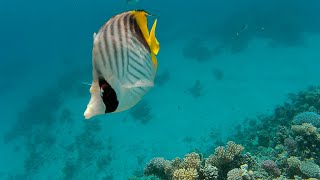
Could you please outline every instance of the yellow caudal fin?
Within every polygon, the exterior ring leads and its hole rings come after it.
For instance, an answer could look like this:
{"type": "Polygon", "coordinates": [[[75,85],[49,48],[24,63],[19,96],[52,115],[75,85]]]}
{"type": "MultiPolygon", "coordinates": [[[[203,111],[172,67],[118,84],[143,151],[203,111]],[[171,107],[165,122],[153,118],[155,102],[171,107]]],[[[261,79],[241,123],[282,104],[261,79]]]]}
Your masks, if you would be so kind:
{"type": "Polygon", "coordinates": [[[158,54],[160,47],[160,45],[155,35],[155,31],[157,22],[157,18],[154,22],[154,23],[150,32],[149,39],[150,44],[149,45],[152,52],[156,55],[158,54]]]}

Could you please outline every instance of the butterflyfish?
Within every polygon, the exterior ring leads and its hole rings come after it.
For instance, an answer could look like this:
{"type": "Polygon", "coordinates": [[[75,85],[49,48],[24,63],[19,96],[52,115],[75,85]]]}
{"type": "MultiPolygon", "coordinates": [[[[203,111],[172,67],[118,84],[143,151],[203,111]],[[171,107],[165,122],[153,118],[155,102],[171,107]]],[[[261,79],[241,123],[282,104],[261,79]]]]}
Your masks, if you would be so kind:
{"type": "Polygon", "coordinates": [[[156,18],[149,33],[147,21],[147,17],[152,15],[142,10],[134,10],[119,14],[113,17],[102,26],[98,32],[93,34],[92,65],[92,74],[93,78],[90,89],[91,98],[84,113],[85,118],[89,119],[97,115],[124,111],[136,105],[143,97],[154,85],[154,81],[158,65],[156,57],[159,51],[160,46],[155,34],[157,20],[156,18]]]}

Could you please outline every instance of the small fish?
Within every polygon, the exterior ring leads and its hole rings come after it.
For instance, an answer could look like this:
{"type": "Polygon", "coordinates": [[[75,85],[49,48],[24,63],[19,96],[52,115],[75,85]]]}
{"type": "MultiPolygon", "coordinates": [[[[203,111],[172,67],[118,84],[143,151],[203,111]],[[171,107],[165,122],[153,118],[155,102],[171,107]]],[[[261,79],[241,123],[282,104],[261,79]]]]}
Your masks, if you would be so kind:
{"type": "Polygon", "coordinates": [[[248,24],[243,24],[240,30],[240,32],[236,32],[236,36],[238,36],[242,33],[248,29],[248,24]]]}
{"type": "Polygon", "coordinates": [[[223,72],[219,69],[213,69],[213,71],[212,72],[216,80],[222,80],[224,76],[223,72]]]}
{"type": "Polygon", "coordinates": [[[129,109],[138,103],[142,98],[154,85],[154,80],[158,65],[156,57],[160,48],[159,43],[155,36],[155,32],[157,21],[156,19],[149,33],[147,22],[147,18],[150,14],[142,10],[135,10],[119,14],[113,17],[102,26],[98,33],[94,33],[94,38],[92,54],[93,74],[93,80],[90,88],[91,98],[84,113],[85,118],[89,119],[97,115],[107,113],[120,112],[129,109]]]}
{"type": "Polygon", "coordinates": [[[245,25],[242,25],[241,31],[244,31],[248,29],[248,24],[243,24],[245,25]]]}
{"type": "Polygon", "coordinates": [[[126,0],[127,4],[135,4],[139,2],[141,0],[126,0]]]}

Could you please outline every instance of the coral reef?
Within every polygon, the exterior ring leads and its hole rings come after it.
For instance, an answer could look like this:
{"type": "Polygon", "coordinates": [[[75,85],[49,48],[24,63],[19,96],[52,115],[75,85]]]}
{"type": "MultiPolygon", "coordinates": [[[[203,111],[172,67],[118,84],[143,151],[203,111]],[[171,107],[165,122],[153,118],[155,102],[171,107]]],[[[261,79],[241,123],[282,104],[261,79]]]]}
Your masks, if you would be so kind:
{"type": "Polygon", "coordinates": [[[145,169],[144,176],[152,175],[162,179],[182,179],[229,180],[280,179],[320,179],[320,129],[316,126],[318,121],[317,118],[320,108],[320,87],[311,87],[306,90],[297,93],[289,95],[289,102],[286,102],[282,105],[277,106],[272,115],[259,115],[255,119],[247,119],[238,126],[234,134],[228,137],[229,141],[226,146],[217,146],[214,152],[205,159],[200,152],[187,154],[183,159],[177,158],[170,161],[163,158],[156,162],[162,164],[156,166],[152,164],[156,163],[152,159],[145,169]],[[235,141],[240,143],[236,145],[235,141]],[[246,146],[246,152],[243,151],[246,146]]]}
{"type": "Polygon", "coordinates": [[[158,74],[155,79],[155,85],[163,86],[165,84],[170,80],[170,73],[168,69],[165,69],[163,72],[158,74]]]}
{"type": "Polygon", "coordinates": [[[318,165],[311,160],[304,160],[306,161],[302,161],[300,165],[300,170],[306,178],[320,178],[320,169],[318,165]]]}
{"type": "Polygon", "coordinates": [[[197,98],[201,97],[204,93],[203,90],[203,88],[199,80],[197,80],[193,86],[186,91],[191,94],[192,97],[197,98]]]}
{"type": "Polygon", "coordinates": [[[66,108],[62,109],[59,119],[61,123],[72,123],[74,121],[73,116],[73,114],[70,109],[66,108]]]}
{"type": "Polygon", "coordinates": [[[216,68],[212,70],[212,73],[216,81],[217,80],[219,81],[223,80],[224,76],[224,74],[222,70],[216,68]]]}
{"type": "Polygon", "coordinates": [[[317,128],[312,125],[313,124],[308,123],[304,123],[301,125],[292,125],[291,129],[294,135],[311,136],[317,139],[319,139],[319,133],[317,132],[317,128]]]}
{"type": "Polygon", "coordinates": [[[112,140],[110,137],[106,142],[105,137],[99,137],[99,132],[101,132],[101,127],[99,123],[101,121],[85,121],[85,124],[83,132],[76,136],[74,141],[69,145],[65,147],[65,151],[69,152],[73,152],[71,157],[69,157],[65,163],[63,170],[63,174],[62,179],[79,179],[80,177],[85,179],[92,178],[98,179],[106,173],[105,171],[112,161],[112,140]]]}
{"type": "Polygon", "coordinates": [[[292,156],[287,159],[288,169],[289,172],[288,173],[292,175],[290,176],[301,174],[300,168],[301,162],[299,159],[299,158],[292,156]]]}
{"type": "Polygon", "coordinates": [[[232,170],[240,167],[241,172],[240,177],[246,177],[249,179],[254,178],[249,175],[248,171],[249,163],[252,168],[257,165],[253,157],[247,154],[241,154],[244,149],[244,147],[231,141],[228,142],[226,147],[221,146],[217,147],[215,153],[211,155],[207,158],[203,158],[201,154],[193,152],[185,155],[184,159],[176,158],[170,161],[163,158],[158,157],[151,160],[147,165],[144,170],[144,174],[147,176],[153,175],[158,177],[161,179],[178,179],[197,180],[202,179],[206,180],[225,179],[229,176],[231,177],[236,172],[229,172],[232,170]]]}
{"type": "Polygon", "coordinates": [[[52,90],[49,90],[42,95],[32,97],[28,103],[24,110],[18,113],[17,119],[10,131],[5,134],[4,141],[5,143],[9,143],[20,137],[28,137],[32,136],[34,130],[39,129],[48,129],[49,132],[51,127],[56,121],[55,114],[57,109],[61,106],[63,102],[63,98],[61,97],[60,93],[52,90]]]}
{"type": "Polygon", "coordinates": [[[242,180],[242,173],[243,173],[241,169],[237,168],[230,170],[227,174],[227,179],[230,180],[242,180]]]}
{"type": "Polygon", "coordinates": [[[144,169],[144,174],[148,176],[153,175],[154,175],[160,178],[165,179],[170,179],[172,176],[172,162],[160,157],[156,157],[151,160],[144,169]]]}
{"type": "Polygon", "coordinates": [[[207,47],[203,45],[203,41],[200,39],[192,39],[186,44],[182,51],[182,53],[184,57],[189,59],[193,59],[199,62],[203,62],[207,61],[211,58],[212,54],[211,50],[207,47]]]}
{"type": "Polygon", "coordinates": [[[143,124],[148,124],[146,123],[150,122],[153,117],[151,113],[152,108],[151,107],[146,101],[142,101],[140,102],[130,110],[130,115],[137,121],[143,124]]]}
{"type": "Polygon", "coordinates": [[[200,168],[200,174],[202,174],[202,179],[207,180],[214,180],[218,178],[218,168],[210,164],[206,163],[205,163],[204,167],[200,168]]]}
{"type": "MultiPolygon", "coordinates": [[[[320,126],[320,115],[316,114],[318,113],[312,112],[303,112],[299,114],[294,117],[292,121],[295,124],[300,124],[307,123],[311,124],[316,127],[319,128],[320,126]]],[[[315,110],[316,110],[315,107],[313,107],[311,108],[308,109],[315,110]]]]}
{"type": "Polygon", "coordinates": [[[276,163],[272,160],[266,160],[264,161],[263,161],[261,165],[264,170],[270,175],[273,177],[277,177],[280,176],[280,171],[276,163]]]}
{"type": "Polygon", "coordinates": [[[182,180],[186,179],[190,180],[194,180],[198,178],[198,174],[196,169],[192,168],[186,168],[188,169],[182,168],[184,169],[178,169],[173,172],[173,176],[172,179],[175,180],[182,180]]]}
{"type": "MultiPolygon", "coordinates": [[[[272,115],[262,115],[258,116],[258,123],[254,124],[242,124],[242,128],[234,135],[241,144],[253,154],[255,154],[260,163],[270,162],[262,167],[268,174],[268,176],[275,177],[283,177],[292,178],[296,177],[307,178],[315,178],[315,173],[310,176],[311,172],[306,170],[306,166],[315,167],[320,163],[320,144],[319,137],[320,139],[319,129],[316,127],[318,120],[317,120],[320,107],[320,87],[310,87],[306,90],[304,90],[295,94],[289,94],[289,101],[277,107],[272,115]],[[314,164],[310,163],[309,159],[312,159],[314,164]],[[257,132],[256,134],[256,129],[264,129],[257,132]]],[[[316,172],[317,168],[312,168],[316,172]]]]}
{"type": "Polygon", "coordinates": [[[227,148],[220,146],[215,149],[215,153],[212,155],[210,155],[206,162],[215,166],[220,167],[230,162],[244,150],[244,147],[235,143],[231,141],[230,140],[227,144],[227,148]]]}

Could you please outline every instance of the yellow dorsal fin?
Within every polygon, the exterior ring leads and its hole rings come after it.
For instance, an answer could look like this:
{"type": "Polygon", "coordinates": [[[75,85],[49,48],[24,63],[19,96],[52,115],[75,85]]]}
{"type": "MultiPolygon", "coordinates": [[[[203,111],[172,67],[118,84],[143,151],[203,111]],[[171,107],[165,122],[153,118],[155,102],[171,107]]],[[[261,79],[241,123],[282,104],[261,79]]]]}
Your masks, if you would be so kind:
{"type": "Polygon", "coordinates": [[[150,32],[149,38],[150,44],[149,43],[151,51],[156,55],[158,54],[160,47],[159,43],[155,35],[155,31],[157,22],[157,18],[154,22],[154,23],[150,32]]]}
{"type": "Polygon", "coordinates": [[[160,47],[160,45],[155,35],[155,32],[157,23],[157,19],[155,20],[153,25],[150,31],[150,35],[149,32],[147,24],[147,19],[146,15],[151,15],[145,11],[139,10],[129,12],[133,14],[136,20],[138,25],[141,30],[143,35],[149,46],[151,51],[151,55],[152,61],[155,66],[155,70],[157,69],[158,65],[156,57],[157,53],[158,54],[160,47]]]}
{"type": "Polygon", "coordinates": [[[137,23],[141,30],[143,35],[149,46],[150,46],[149,37],[149,31],[147,25],[147,19],[146,15],[150,15],[144,11],[136,10],[135,11],[131,11],[131,14],[133,14],[137,22],[137,23]]]}

